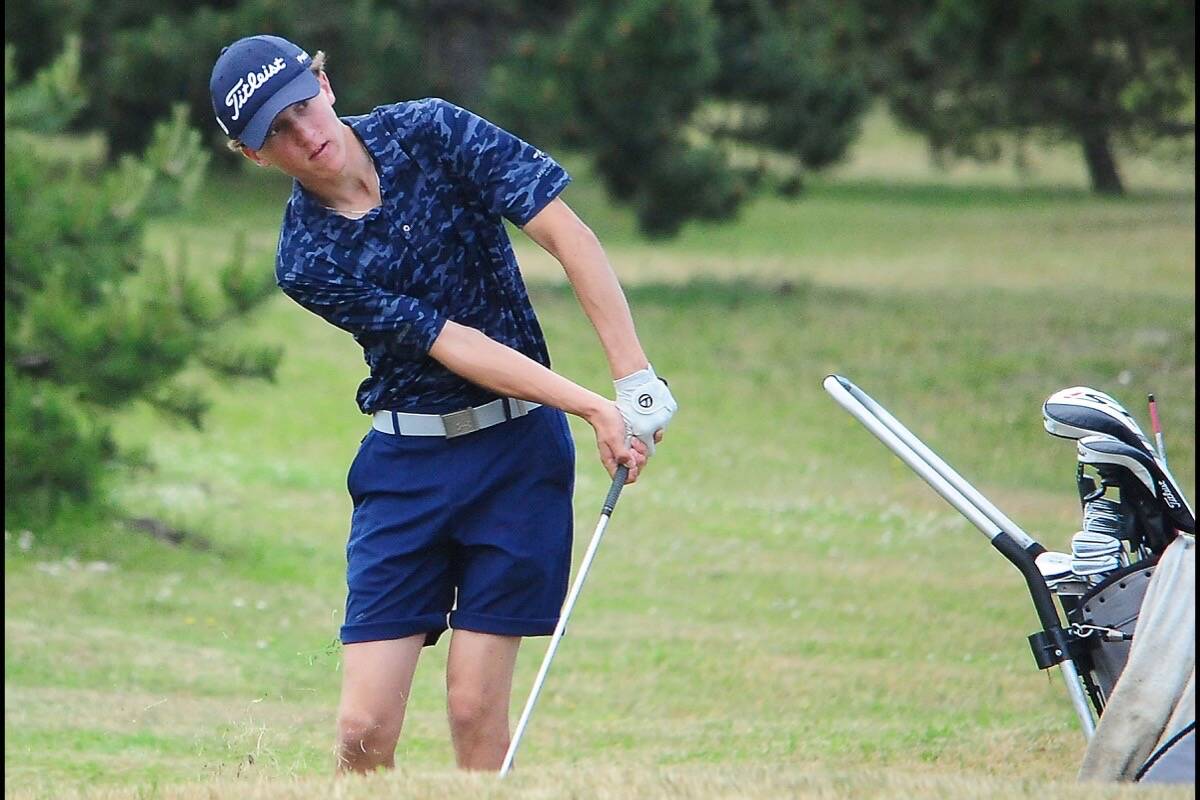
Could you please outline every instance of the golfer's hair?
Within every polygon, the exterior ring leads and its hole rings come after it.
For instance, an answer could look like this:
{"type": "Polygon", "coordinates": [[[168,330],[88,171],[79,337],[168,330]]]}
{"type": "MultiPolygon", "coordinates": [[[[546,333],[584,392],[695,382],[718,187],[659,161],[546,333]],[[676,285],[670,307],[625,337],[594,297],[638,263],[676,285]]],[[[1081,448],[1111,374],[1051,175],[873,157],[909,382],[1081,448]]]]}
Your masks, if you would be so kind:
{"type": "MultiPolygon", "coordinates": [[[[318,50],[313,57],[308,69],[315,75],[319,76],[324,73],[327,59],[326,55],[324,51],[318,50]]],[[[226,143],[227,148],[234,152],[241,152],[244,147],[243,143],[239,140],[235,138],[229,138],[226,143]]]]}

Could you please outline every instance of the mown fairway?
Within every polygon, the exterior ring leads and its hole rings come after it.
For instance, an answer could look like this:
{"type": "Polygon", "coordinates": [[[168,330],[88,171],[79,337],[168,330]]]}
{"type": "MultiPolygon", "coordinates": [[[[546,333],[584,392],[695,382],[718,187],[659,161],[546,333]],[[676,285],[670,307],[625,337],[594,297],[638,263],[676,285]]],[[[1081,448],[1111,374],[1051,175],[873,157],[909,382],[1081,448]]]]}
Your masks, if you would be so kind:
{"type": "MultiPolygon", "coordinates": [[[[1195,484],[1194,184],[1145,167],[1130,199],[1096,200],[1078,188],[1020,184],[992,169],[941,176],[922,165],[919,146],[876,123],[853,163],[813,185],[800,203],[761,200],[737,222],[661,244],[636,240],[627,216],[604,205],[583,173],[566,197],[600,233],[627,288],[642,339],[659,373],[668,376],[682,408],[644,479],[624,494],[509,781],[455,773],[442,704],[445,643],[427,652],[418,672],[395,775],[330,783],[348,502],[344,474],[366,425],[352,401],[365,367],[352,340],[278,296],[243,335],[287,348],[278,383],[217,386],[207,429],[186,431],[141,408],[119,420],[120,439],[147,450],[157,468],[114,477],[125,511],[187,533],[181,546],[83,515],[55,529],[5,532],[5,778],[8,797],[759,797],[1159,797],[1194,793],[1075,787],[1083,741],[1057,672],[1038,673],[1024,639],[1037,624],[1019,576],[974,530],[827,397],[820,379],[836,371],[859,383],[1047,547],[1065,549],[1077,524],[1073,446],[1041,431],[1040,401],[1061,387],[1085,383],[1115,394],[1146,426],[1145,392],[1158,394],[1174,473],[1189,488],[1195,484]]],[[[155,230],[156,247],[184,236],[192,270],[224,260],[234,231],[247,230],[250,256],[268,270],[285,185],[257,175],[211,184],[198,209],[155,230]]],[[[610,384],[596,338],[552,262],[520,247],[557,369],[602,392],[610,384]]],[[[591,534],[607,484],[586,425],[578,424],[577,554],[591,534]]],[[[546,640],[523,647],[514,698],[515,717],[533,679],[546,640]]],[[[1045,174],[1065,178],[1052,153],[1045,174]]]]}

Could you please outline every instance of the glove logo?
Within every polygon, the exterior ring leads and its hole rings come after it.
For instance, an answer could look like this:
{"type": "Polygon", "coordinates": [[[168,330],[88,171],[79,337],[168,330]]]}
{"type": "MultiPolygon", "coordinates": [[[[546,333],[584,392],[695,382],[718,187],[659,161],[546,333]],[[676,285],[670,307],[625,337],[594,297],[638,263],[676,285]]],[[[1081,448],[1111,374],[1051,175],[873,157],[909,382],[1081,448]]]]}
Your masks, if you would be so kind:
{"type": "Polygon", "coordinates": [[[637,400],[639,406],[644,409],[650,409],[653,405],[653,399],[651,395],[647,393],[644,393],[639,396],[637,400]]]}

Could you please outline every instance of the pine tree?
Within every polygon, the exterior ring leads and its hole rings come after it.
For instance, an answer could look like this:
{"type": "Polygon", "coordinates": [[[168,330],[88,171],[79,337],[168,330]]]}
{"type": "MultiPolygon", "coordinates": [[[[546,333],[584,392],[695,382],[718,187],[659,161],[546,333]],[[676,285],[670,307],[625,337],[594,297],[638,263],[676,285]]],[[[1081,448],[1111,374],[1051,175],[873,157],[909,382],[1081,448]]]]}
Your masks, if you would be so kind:
{"type": "Polygon", "coordinates": [[[636,209],[641,229],[648,234],[673,235],[689,219],[729,219],[758,186],[794,194],[805,171],[830,165],[845,153],[866,103],[865,86],[853,71],[838,65],[828,22],[802,2],[781,3],[757,0],[606,0],[583,5],[560,31],[532,31],[516,39],[512,55],[494,70],[493,99],[499,120],[538,142],[571,144],[589,153],[612,196],[636,209]]]}
{"type": "Polygon", "coordinates": [[[1160,140],[1174,140],[1194,151],[1195,118],[1195,3],[1170,0],[1075,0],[1071,2],[1035,2],[1031,0],[854,0],[862,51],[894,113],[906,124],[926,135],[935,151],[986,159],[998,157],[1003,140],[1035,134],[1079,144],[1095,193],[1118,194],[1124,192],[1114,145],[1144,152],[1160,140]]]}
{"type": "Polygon", "coordinates": [[[272,275],[251,275],[237,249],[213,288],[190,276],[182,262],[171,266],[143,246],[144,225],[154,216],[186,204],[202,182],[207,160],[198,133],[187,126],[183,107],[155,127],[149,146],[141,157],[123,156],[117,165],[105,164],[101,148],[88,148],[85,140],[60,134],[87,106],[79,81],[79,40],[71,38],[61,57],[27,83],[16,83],[12,48],[5,51],[5,465],[6,513],[51,514],[67,497],[83,502],[101,498],[104,467],[120,455],[107,425],[111,413],[141,399],[199,428],[207,405],[204,395],[178,380],[181,369],[195,361],[224,372],[272,378],[281,353],[268,348],[232,352],[219,346],[214,332],[252,311],[273,289],[272,275]]]}

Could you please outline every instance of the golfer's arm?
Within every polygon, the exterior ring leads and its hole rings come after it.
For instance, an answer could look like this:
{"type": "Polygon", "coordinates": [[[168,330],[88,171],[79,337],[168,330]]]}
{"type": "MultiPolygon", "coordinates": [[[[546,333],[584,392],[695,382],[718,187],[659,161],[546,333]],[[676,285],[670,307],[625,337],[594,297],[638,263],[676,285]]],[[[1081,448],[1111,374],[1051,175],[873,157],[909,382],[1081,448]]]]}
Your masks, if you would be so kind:
{"type": "Polygon", "coordinates": [[[479,330],[450,321],[446,323],[429,352],[430,356],[451,371],[476,384],[501,395],[542,403],[590,420],[611,402],[563,377],[521,353],[490,338],[479,330]]]}
{"type": "Polygon", "coordinates": [[[556,198],[523,227],[524,232],[560,262],[584,311],[596,330],[607,357],[613,378],[618,379],[648,366],[648,361],[637,336],[628,303],[598,238],[561,199],[556,198]]]}

